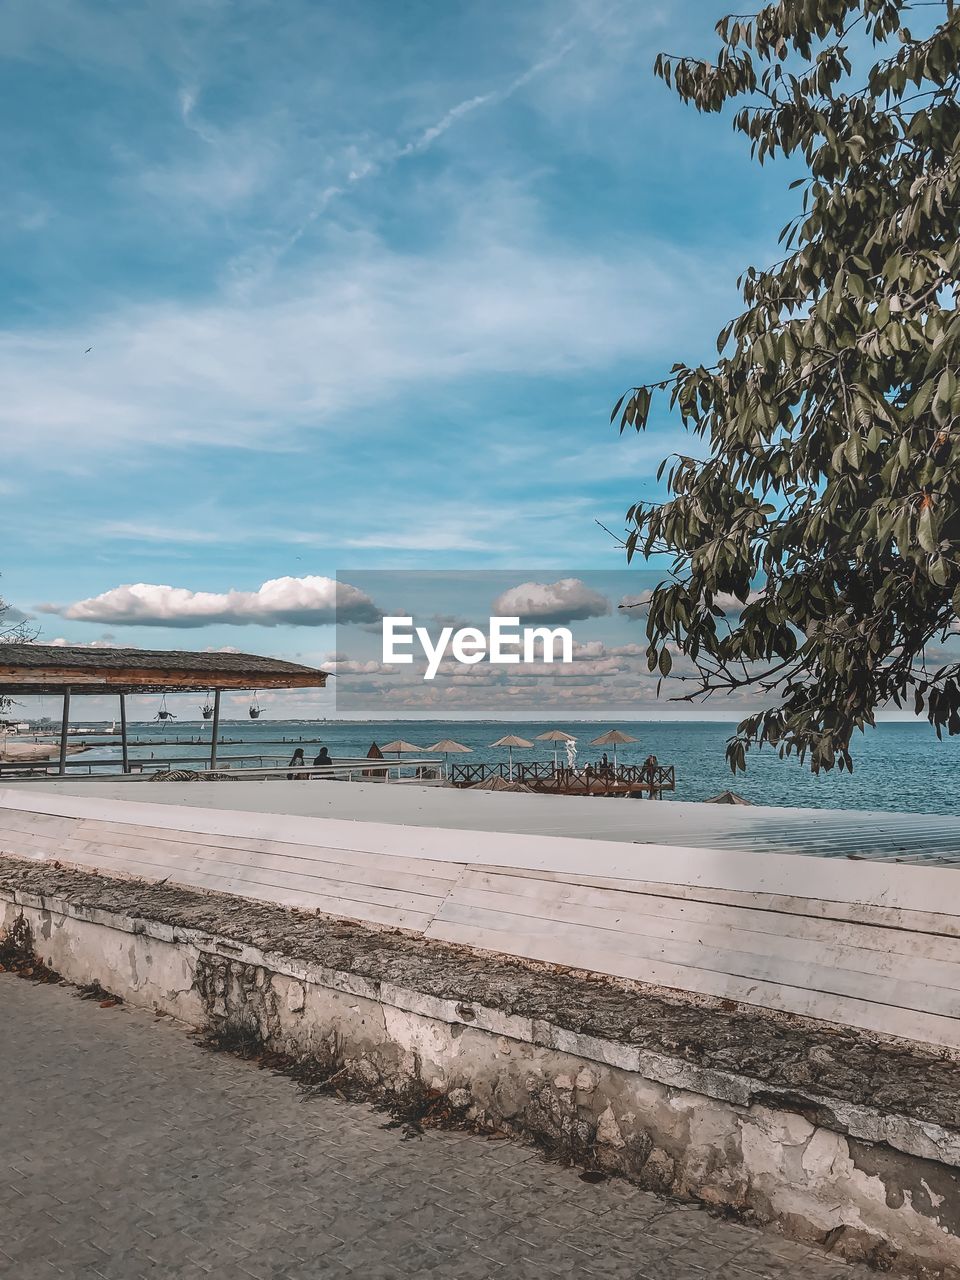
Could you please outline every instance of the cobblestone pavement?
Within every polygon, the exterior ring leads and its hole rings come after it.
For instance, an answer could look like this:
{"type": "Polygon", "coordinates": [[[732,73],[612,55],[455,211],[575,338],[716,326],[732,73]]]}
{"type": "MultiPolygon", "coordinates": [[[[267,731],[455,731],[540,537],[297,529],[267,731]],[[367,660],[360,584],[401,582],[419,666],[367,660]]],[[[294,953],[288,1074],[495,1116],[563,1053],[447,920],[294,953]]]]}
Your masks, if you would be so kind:
{"type": "Polygon", "coordinates": [[[328,1098],[303,1103],[292,1083],[240,1061],[200,1049],[177,1024],[125,1007],[106,1010],[78,999],[72,987],[46,987],[0,974],[0,1275],[19,1280],[64,1276],[106,1280],[169,1277],[179,1280],[289,1280],[426,1276],[436,1280],[518,1280],[570,1275],[638,1280],[834,1280],[865,1280],[867,1273],[781,1240],[637,1190],[618,1180],[589,1184],[519,1144],[443,1132],[405,1141],[371,1108],[328,1098]]]}

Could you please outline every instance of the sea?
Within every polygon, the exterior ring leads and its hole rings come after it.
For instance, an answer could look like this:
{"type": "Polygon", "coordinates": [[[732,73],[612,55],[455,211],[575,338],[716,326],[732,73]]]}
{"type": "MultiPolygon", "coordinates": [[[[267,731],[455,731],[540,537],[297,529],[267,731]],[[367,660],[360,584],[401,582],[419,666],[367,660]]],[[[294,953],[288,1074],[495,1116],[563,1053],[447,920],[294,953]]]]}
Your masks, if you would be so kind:
{"type": "MultiPolygon", "coordinates": [[[[558,727],[577,738],[578,763],[597,761],[606,748],[592,746],[591,741],[615,726],[638,740],[616,749],[622,763],[640,763],[650,754],[675,767],[677,787],[665,800],[701,801],[730,788],[753,803],[776,806],[960,814],[960,738],[939,740],[926,722],[884,723],[856,737],[853,744],[854,772],[814,775],[794,757],[782,760],[770,748],[748,753],[748,772],[734,776],[725,761],[724,748],[734,724],[686,721],[600,722],[404,721],[315,721],[262,719],[257,721],[221,721],[220,762],[244,756],[235,766],[285,764],[296,747],[303,746],[308,762],[324,744],[333,758],[365,756],[371,745],[402,739],[425,749],[447,737],[471,748],[471,753],[450,758],[463,763],[507,761],[507,750],[491,745],[509,733],[536,743],[532,749],[514,749],[514,761],[550,761],[554,744],[535,741],[539,734],[558,727]]],[[[130,724],[132,758],[177,761],[202,760],[208,753],[210,724],[179,720],[165,723],[130,724]]],[[[78,765],[97,759],[118,759],[120,748],[112,743],[70,758],[78,765]]]]}

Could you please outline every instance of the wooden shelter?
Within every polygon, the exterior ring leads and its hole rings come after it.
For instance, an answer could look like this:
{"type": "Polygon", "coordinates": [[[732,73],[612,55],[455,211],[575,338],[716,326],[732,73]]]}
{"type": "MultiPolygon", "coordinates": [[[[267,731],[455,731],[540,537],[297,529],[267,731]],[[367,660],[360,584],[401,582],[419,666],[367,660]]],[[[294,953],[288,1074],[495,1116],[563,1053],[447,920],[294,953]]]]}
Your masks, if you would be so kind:
{"type": "Polygon", "coordinates": [[[59,771],[65,774],[71,697],[76,694],[115,695],[119,699],[123,772],[129,772],[126,707],[126,694],[214,692],[210,761],[211,769],[217,765],[221,692],[325,687],[327,672],[286,661],[234,652],[192,652],[74,646],[50,646],[28,643],[1,643],[0,648],[0,695],[60,695],[63,703],[60,744],[59,771]]]}

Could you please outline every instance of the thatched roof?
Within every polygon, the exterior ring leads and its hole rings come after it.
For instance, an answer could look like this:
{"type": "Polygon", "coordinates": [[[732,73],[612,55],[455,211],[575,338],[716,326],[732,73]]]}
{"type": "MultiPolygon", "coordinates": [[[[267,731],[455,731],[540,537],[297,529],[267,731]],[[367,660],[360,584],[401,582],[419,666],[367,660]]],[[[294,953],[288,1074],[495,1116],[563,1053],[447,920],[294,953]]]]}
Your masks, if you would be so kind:
{"type": "Polygon", "coordinates": [[[497,775],[492,775],[482,781],[474,784],[469,789],[474,790],[479,790],[501,792],[520,792],[529,793],[533,790],[529,786],[517,781],[510,781],[497,775]]]}
{"type": "Polygon", "coordinates": [[[705,803],[722,804],[744,806],[749,806],[754,803],[739,794],[730,790],[726,790],[713,797],[708,798],[705,803]]]}
{"type": "Polygon", "coordinates": [[[278,659],[239,653],[209,652],[154,651],[141,649],[46,645],[23,643],[1,643],[0,648],[0,693],[26,693],[57,692],[69,687],[75,692],[96,693],[187,691],[322,687],[326,684],[327,672],[278,659]]]}

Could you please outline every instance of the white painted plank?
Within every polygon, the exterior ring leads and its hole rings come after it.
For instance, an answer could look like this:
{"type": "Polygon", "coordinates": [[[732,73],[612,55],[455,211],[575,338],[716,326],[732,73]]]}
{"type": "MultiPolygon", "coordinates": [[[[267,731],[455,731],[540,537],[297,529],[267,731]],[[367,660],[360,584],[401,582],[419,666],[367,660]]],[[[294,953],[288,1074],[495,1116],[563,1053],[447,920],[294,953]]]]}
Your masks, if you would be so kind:
{"type": "MultiPolygon", "coordinates": [[[[905,914],[889,907],[874,907],[759,894],[744,894],[695,886],[657,884],[650,881],[629,881],[514,868],[501,868],[497,873],[528,881],[550,880],[596,887],[617,887],[634,892],[645,892],[689,900],[706,900],[754,906],[759,910],[777,910],[781,915],[798,914],[872,924],[877,923],[911,931],[936,932],[960,937],[960,917],[928,913],[905,914]]],[[[434,868],[439,878],[454,879],[459,869],[457,865],[422,859],[399,859],[389,853],[379,854],[342,850],[339,861],[363,865],[366,859],[377,858],[377,865],[386,867],[401,861],[407,869],[432,875],[434,868]]],[[[39,827],[67,832],[73,820],[45,814],[0,810],[5,826],[15,825],[25,830],[39,827]]],[[[240,839],[244,846],[271,852],[297,849],[307,853],[311,845],[289,845],[284,841],[254,840],[249,837],[205,836],[204,841],[230,848],[240,839]]],[[[129,824],[113,823],[102,825],[81,819],[76,821],[86,830],[101,832],[112,831],[120,833],[137,829],[129,824]]],[[[175,831],[168,828],[145,828],[149,833],[175,840],[196,841],[196,832],[175,831]]],[[[896,948],[897,942],[891,937],[891,945],[896,948]]]]}
{"type": "MultiPolygon", "coordinates": [[[[262,867],[304,875],[315,875],[357,885],[370,885],[437,896],[445,893],[457,881],[449,869],[461,870],[454,864],[446,864],[444,877],[406,871],[407,860],[371,859],[368,866],[361,854],[347,862],[340,861],[340,850],[277,845],[277,850],[298,849],[297,853],[252,851],[240,843],[208,845],[203,837],[193,836],[191,840],[174,841],[136,834],[137,828],[126,828],[130,835],[118,831],[100,832],[88,824],[82,824],[70,838],[75,847],[83,846],[92,850],[107,846],[150,850],[172,860],[187,852],[226,865],[262,867]]],[[[429,867],[437,864],[424,863],[429,867]]]]}
{"type": "Polygon", "coordinates": [[[443,922],[492,930],[518,939],[532,937],[544,940],[545,959],[566,963],[550,952],[551,946],[573,945],[586,955],[591,949],[608,956],[621,956],[632,962],[638,959],[727,974],[756,981],[767,981],[794,987],[869,1000],[905,1009],[920,1010],[948,1017],[960,1017],[960,991],[922,984],[822,965],[810,960],[788,959],[770,953],[760,954],[673,939],[621,933],[584,925],[515,916],[462,904],[451,896],[441,907],[427,936],[434,936],[443,922]]]}
{"type": "Polygon", "coordinates": [[[374,786],[368,783],[314,783],[292,786],[283,781],[244,782],[227,786],[215,783],[135,783],[135,797],[125,780],[90,779],[39,783],[44,791],[191,806],[305,815],[474,830],[508,831],[705,847],[834,856],[851,851],[874,857],[893,856],[900,847],[935,858],[942,854],[960,854],[960,819],[940,815],[765,807],[712,806],[673,800],[666,804],[610,803],[608,799],[506,794],[432,788],[407,782],[402,786],[374,786]]]}
{"type": "MultiPolygon", "coordinates": [[[[45,834],[113,840],[118,836],[144,836],[195,845],[200,842],[212,848],[246,848],[256,852],[312,856],[322,847],[315,843],[298,845],[280,841],[254,840],[245,837],[211,836],[204,835],[198,840],[198,832],[142,827],[137,824],[105,823],[0,808],[0,826],[5,830],[26,832],[35,831],[45,834]]],[[[459,874],[460,866],[425,860],[401,859],[388,853],[379,855],[347,850],[337,850],[339,861],[366,868],[400,869],[453,882],[459,874]]]]}
{"type": "MultiPolygon", "coordinates": [[[[237,894],[255,901],[265,901],[300,910],[317,911],[327,915],[422,933],[431,918],[430,914],[391,905],[356,901],[344,896],[313,892],[263,880],[254,884],[238,884],[235,877],[218,874],[215,868],[192,870],[184,868],[169,869],[137,858],[132,850],[130,856],[117,857],[112,854],[98,863],[97,870],[104,875],[127,878],[131,876],[148,880],[163,879],[170,884],[187,888],[237,894]]],[[[64,866],[71,865],[70,859],[62,858],[64,866]]]]}
{"type": "Polygon", "coordinates": [[[477,900],[478,905],[547,918],[575,919],[636,932],[645,932],[647,919],[654,919],[656,933],[712,928],[729,932],[741,931],[761,936],[755,945],[762,948],[782,940],[797,939],[830,947],[857,948],[876,953],[877,972],[888,972],[892,966],[918,966],[916,974],[931,972],[924,966],[933,961],[954,966],[950,984],[960,989],[960,939],[873,925],[823,920],[816,917],[618,890],[527,879],[516,875],[505,876],[467,867],[455,894],[458,901],[473,901],[473,892],[489,895],[477,900]],[[591,910],[603,913],[594,919],[585,913],[591,910]]]}
{"type": "Polygon", "coordinates": [[[596,927],[610,932],[763,956],[788,964],[810,964],[860,972],[883,980],[908,981],[960,993],[960,963],[901,953],[879,946],[871,948],[853,945],[838,926],[831,941],[794,934],[779,934],[751,929],[748,922],[722,920],[714,923],[708,918],[688,920],[656,914],[656,908],[644,912],[643,905],[588,903],[569,897],[554,902],[474,888],[465,881],[454,890],[449,900],[466,909],[475,908],[510,915],[521,929],[527,919],[596,927]]]}
{"type": "Polygon", "coordinates": [[[0,852],[16,852],[19,848],[42,849],[48,852],[52,857],[56,857],[57,852],[62,846],[65,838],[57,836],[52,837],[39,833],[19,831],[10,831],[0,827],[0,852]]]}
{"type": "Polygon", "coordinates": [[[618,842],[556,836],[537,836],[418,827],[323,818],[217,810],[49,793],[36,794],[7,788],[0,792],[0,806],[189,830],[202,834],[247,835],[373,852],[393,852],[404,856],[608,876],[614,878],[782,894],[939,913],[957,897],[954,870],[772,854],[663,845],[628,845],[618,842]]]}
{"type": "MultiPolygon", "coordinates": [[[[414,884],[376,883],[385,878],[379,873],[365,883],[354,874],[343,875],[336,866],[255,855],[242,859],[238,852],[219,847],[214,852],[221,884],[235,892],[250,893],[257,884],[284,885],[293,892],[301,890],[353,901],[420,911],[429,916],[438,909],[442,896],[428,892],[431,886],[420,880],[414,884]],[[393,896],[379,890],[413,888],[414,895],[393,896]],[[290,877],[295,868],[303,874],[290,877]]],[[[877,973],[958,989],[960,974],[955,967],[942,972],[932,959],[922,962],[881,950],[868,957],[830,947],[821,950],[815,943],[791,948],[783,937],[752,938],[743,930],[730,931],[711,927],[706,916],[684,927],[682,922],[664,923],[633,910],[623,929],[652,937],[699,942],[702,946],[770,954],[783,960],[796,959],[877,973]]],[[[607,907],[572,901],[569,895],[593,893],[593,904],[607,896],[630,912],[629,895],[537,882],[526,883],[517,875],[496,877],[470,872],[474,877],[497,880],[516,894],[520,888],[543,894],[547,902],[536,901],[529,913],[549,919],[554,915],[571,922],[615,928],[620,924],[607,907]]],[[[184,870],[200,871],[211,858],[211,850],[202,846],[166,845],[162,842],[136,841],[131,847],[151,852],[150,864],[156,877],[184,870]]],[[[468,881],[456,897],[460,903],[505,910],[522,917],[526,912],[505,894],[467,893],[468,881]]],[[[59,854],[82,861],[103,860],[103,842],[85,844],[71,840],[55,843],[59,854]]],[[[54,848],[45,841],[41,848],[54,848]]],[[[83,828],[94,833],[89,823],[83,828]]]]}
{"type": "MultiPolygon", "coordinates": [[[[812,916],[827,921],[843,921],[931,934],[951,938],[960,937],[960,912],[913,910],[849,902],[813,899],[800,895],[771,894],[748,890],[738,891],[702,886],[537,870],[527,870],[490,864],[486,867],[474,866],[475,870],[485,870],[524,879],[611,889],[669,897],[681,900],[749,907],[760,910],[812,916]]],[[[958,896],[955,889],[948,901],[953,903],[958,896]]]]}
{"type": "MultiPolygon", "coordinates": [[[[431,917],[425,914],[372,903],[358,903],[349,899],[291,890],[284,886],[264,884],[252,896],[258,901],[268,901],[288,908],[317,912],[327,916],[422,934],[431,917]]],[[[226,887],[222,878],[211,874],[192,876],[187,883],[182,879],[170,881],[191,888],[207,889],[219,892],[236,892],[226,887]]]]}
{"type": "MultiPolygon", "coordinates": [[[[149,861],[158,877],[175,876],[182,884],[184,874],[215,874],[226,884],[236,886],[227,890],[250,896],[252,888],[259,884],[269,884],[296,892],[302,890],[313,895],[347,898],[356,902],[398,907],[431,915],[443,900],[440,895],[423,892],[411,892],[341,880],[320,874],[303,874],[274,866],[267,860],[262,864],[244,865],[225,857],[210,858],[201,845],[192,851],[184,845],[183,852],[174,856],[162,849],[126,849],[121,846],[109,846],[119,860],[149,861]]],[[[64,857],[74,861],[103,857],[106,846],[64,841],[64,857]]]]}
{"type": "Polygon", "coordinates": [[[639,958],[632,959],[615,954],[606,954],[566,939],[551,946],[549,940],[437,919],[428,927],[427,937],[501,954],[506,950],[517,956],[630,979],[644,984],[731,1000],[924,1043],[960,1049],[960,1020],[944,1017],[762,981],[639,958]]]}
{"type": "MultiPolygon", "coordinates": [[[[87,819],[72,819],[79,831],[104,838],[133,833],[138,837],[194,844],[200,840],[211,848],[243,848],[256,852],[310,856],[314,851],[327,847],[316,841],[304,843],[239,836],[229,836],[127,823],[94,821],[87,819]]],[[[340,861],[358,866],[402,869],[406,872],[454,882],[460,874],[460,864],[432,860],[408,858],[388,852],[376,853],[339,848],[336,852],[340,861]]]]}
{"type": "Polygon", "coordinates": [[[7,851],[36,859],[61,861],[64,866],[80,866],[113,876],[133,876],[156,881],[163,880],[188,887],[214,888],[218,891],[310,909],[321,909],[324,913],[422,931],[442,900],[434,895],[402,893],[365,886],[353,886],[324,878],[276,874],[268,868],[239,868],[208,858],[185,855],[172,859],[160,852],[116,846],[89,846],[59,839],[54,846],[42,836],[22,835],[18,844],[7,851]]]}
{"type": "Polygon", "coordinates": [[[79,819],[20,810],[14,810],[0,807],[0,824],[5,830],[25,832],[37,831],[51,836],[68,834],[77,828],[79,819]]]}

